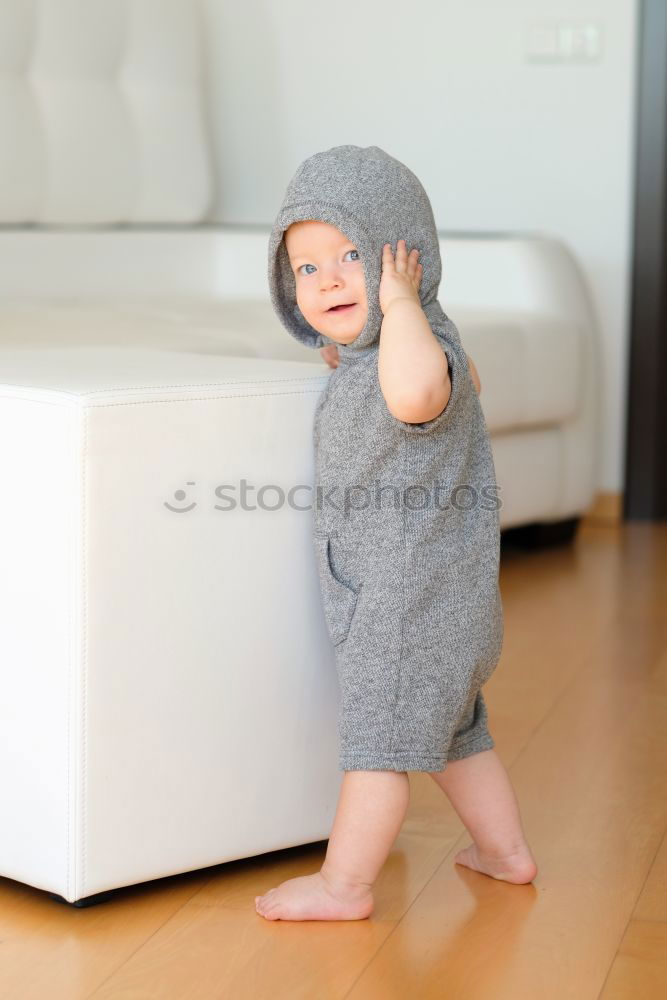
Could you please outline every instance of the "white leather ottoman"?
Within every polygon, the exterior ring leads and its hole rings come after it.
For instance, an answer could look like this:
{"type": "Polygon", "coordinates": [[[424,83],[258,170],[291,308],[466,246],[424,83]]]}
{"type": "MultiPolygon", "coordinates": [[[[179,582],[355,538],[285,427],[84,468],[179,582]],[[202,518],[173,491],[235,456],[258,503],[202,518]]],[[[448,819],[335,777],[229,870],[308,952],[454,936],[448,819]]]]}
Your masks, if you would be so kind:
{"type": "Polygon", "coordinates": [[[0,873],[76,902],[126,885],[329,837],[342,775],[337,769],[337,680],[319,597],[311,537],[314,469],[311,442],[313,411],[328,376],[321,364],[110,346],[3,350],[0,376],[1,462],[4,486],[0,541],[4,573],[0,574],[2,697],[0,701],[0,764],[3,820],[0,826],[0,873]],[[279,496],[302,483],[291,504],[279,496]]]}

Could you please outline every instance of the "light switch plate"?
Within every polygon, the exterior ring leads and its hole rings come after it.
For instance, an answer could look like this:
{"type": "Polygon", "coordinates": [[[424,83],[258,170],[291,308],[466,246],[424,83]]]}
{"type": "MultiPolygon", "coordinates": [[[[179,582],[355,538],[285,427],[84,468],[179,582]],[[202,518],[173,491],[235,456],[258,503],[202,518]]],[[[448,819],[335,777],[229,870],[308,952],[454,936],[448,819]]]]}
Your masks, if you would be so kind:
{"type": "Polygon", "coordinates": [[[547,20],[531,21],[526,27],[525,46],[525,57],[528,62],[548,63],[561,62],[594,62],[600,59],[602,48],[602,23],[592,21],[547,20]]]}

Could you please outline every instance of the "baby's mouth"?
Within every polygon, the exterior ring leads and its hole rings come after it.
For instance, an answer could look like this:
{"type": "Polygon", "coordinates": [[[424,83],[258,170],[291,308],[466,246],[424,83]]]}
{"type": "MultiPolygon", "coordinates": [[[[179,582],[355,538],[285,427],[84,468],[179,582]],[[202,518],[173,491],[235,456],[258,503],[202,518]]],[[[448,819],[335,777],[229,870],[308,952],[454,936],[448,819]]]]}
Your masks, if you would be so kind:
{"type": "Polygon", "coordinates": [[[357,303],[350,303],[348,304],[343,304],[336,306],[330,307],[326,312],[343,312],[348,310],[354,307],[357,303]]]}

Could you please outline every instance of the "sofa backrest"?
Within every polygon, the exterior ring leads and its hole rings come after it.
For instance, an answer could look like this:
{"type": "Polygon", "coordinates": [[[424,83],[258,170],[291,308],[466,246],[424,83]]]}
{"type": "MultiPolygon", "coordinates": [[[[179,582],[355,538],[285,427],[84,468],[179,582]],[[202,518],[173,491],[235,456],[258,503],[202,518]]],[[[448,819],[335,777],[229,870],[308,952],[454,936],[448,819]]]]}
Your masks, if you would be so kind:
{"type": "MultiPolygon", "coordinates": [[[[222,225],[200,225],[159,229],[83,231],[42,229],[0,230],[0,301],[45,298],[67,298],[81,301],[101,298],[166,300],[173,299],[268,299],[267,256],[270,227],[222,225]]],[[[520,233],[491,236],[441,236],[442,278],[438,297],[445,311],[452,309],[455,320],[458,308],[490,310],[522,310],[578,322],[588,330],[592,325],[590,296],[581,269],[571,252],[561,241],[536,234],[520,233]]]]}
{"type": "Polygon", "coordinates": [[[4,0],[0,5],[0,135],[5,154],[0,157],[0,226],[30,223],[71,226],[161,223],[193,223],[205,218],[212,198],[213,174],[205,104],[203,48],[198,4],[190,0],[4,0]]]}

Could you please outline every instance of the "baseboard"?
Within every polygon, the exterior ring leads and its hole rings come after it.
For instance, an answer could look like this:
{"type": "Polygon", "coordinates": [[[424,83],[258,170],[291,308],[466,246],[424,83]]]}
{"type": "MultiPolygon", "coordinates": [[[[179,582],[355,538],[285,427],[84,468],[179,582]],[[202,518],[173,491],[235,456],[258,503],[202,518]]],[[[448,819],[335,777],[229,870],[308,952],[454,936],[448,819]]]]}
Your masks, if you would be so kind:
{"type": "Polygon", "coordinates": [[[623,492],[598,492],[592,504],[581,516],[581,526],[619,526],[623,520],[623,492]]]}

